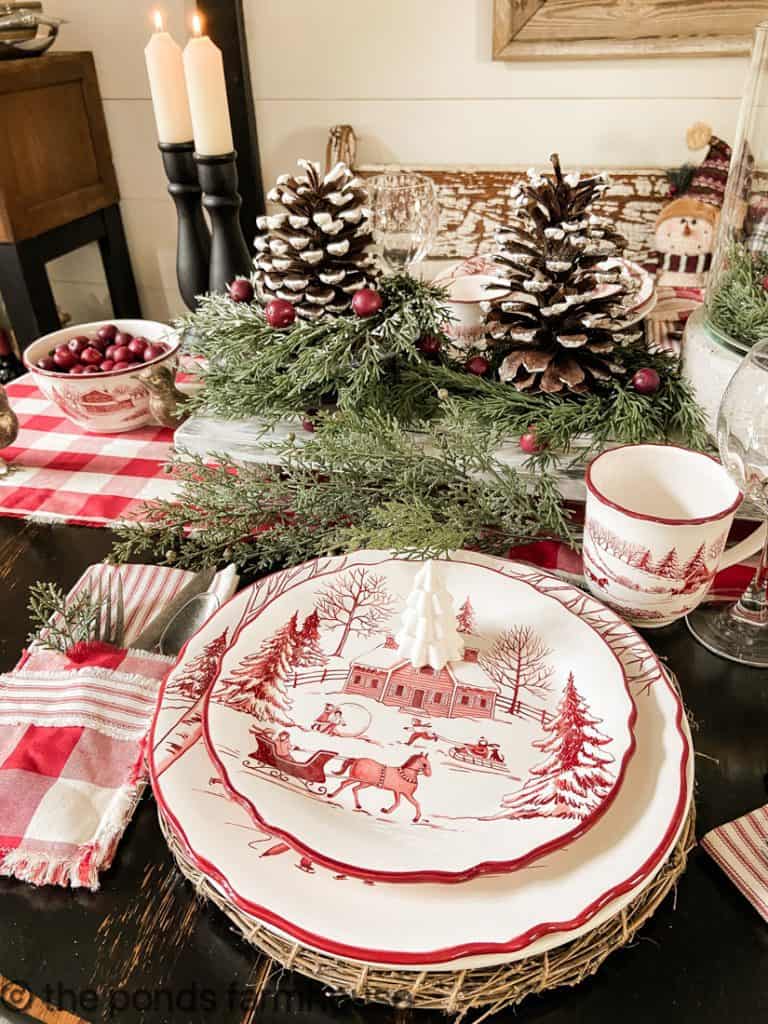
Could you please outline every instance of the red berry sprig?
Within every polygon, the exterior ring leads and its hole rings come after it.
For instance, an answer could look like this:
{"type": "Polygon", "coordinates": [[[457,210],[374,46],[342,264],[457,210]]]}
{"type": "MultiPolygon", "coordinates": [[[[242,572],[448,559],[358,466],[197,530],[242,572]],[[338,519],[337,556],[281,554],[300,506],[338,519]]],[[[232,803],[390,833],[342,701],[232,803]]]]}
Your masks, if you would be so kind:
{"type": "Polygon", "coordinates": [[[274,299],[267,303],[264,311],[267,322],[272,328],[286,328],[292,326],[296,319],[296,312],[294,306],[290,301],[282,299],[274,299]]]}
{"type": "Polygon", "coordinates": [[[519,438],[519,446],[522,451],[527,454],[532,455],[541,451],[543,447],[538,441],[536,431],[534,427],[529,427],[528,431],[519,438]]]}
{"type": "Polygon", "coordinates": [[[464,368],[469,372],[478,376],[482,376],[486,374],[490,367],[490,363],[484,356],[476,355],[467,361],[464,368]]]}
{"type": "Polygon", "coordinates": [[[442,343],[440,338],[435,335],[425,335],[418,340],[416,346],[424,355],[429,356],[437,355],[441,351],[442,343]]]}
{"type": "Polygon", "coordinates": [[[355,292],[351,301],[352,308],[355,314],[362,319],[373,315],[378,312],[382,308],[383,302],[381,294],[373,288],[362,288],[355,292]]]}
{"type": "Polygon", "coordinates": [[[762,278],[761,283],[763,289],[767,291],[768,291],[768,275],[767,275],[762,278]]]}
{"type": "Polygon", "coordinates": [[[254,297],[254,288],[250,281],[246,278],[237,278],[229,284],[228,289],[230,297],[234,302],[251,302],[254,297]]]}
{"type": "Polygon", "coordinates": [[[656,393],[659,389],[661,384],[661,379],[658,373],[654,368],[646,367],[636,371],[631,380],[632,387],[640,394],[648,395],[656,393]]]}

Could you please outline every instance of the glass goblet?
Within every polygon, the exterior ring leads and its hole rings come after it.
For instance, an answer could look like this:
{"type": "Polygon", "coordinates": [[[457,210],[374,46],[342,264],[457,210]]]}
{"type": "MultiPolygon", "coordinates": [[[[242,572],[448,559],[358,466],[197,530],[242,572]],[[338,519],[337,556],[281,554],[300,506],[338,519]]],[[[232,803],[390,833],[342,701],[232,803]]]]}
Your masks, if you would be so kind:
{"type": "MultiPolygon", "coordinates": [[[[749,501],[757,508],[768,523],[768,339],[754,345],[740,364],[725,392],[719,409],[717,429],[721,462],[749,501]]],[[[768,668],[768,533],[766,532],[760,561],[752,581],[736,603],[725,607],[712,604],[699,607],[687,616],[687,623],[694,636],[712,652],[739,663],[768,668]]]]}
{"type": "Polygon", "coordinates": [[[392,273],[405,271],[408,266],[424,259],[436,237],[439,218],[439,208],[435,186],[429,177],[417,173],[398,172],[375,175],[367,181],[371,208],[371,224],[374,242],[385,269],[392,273]]]}

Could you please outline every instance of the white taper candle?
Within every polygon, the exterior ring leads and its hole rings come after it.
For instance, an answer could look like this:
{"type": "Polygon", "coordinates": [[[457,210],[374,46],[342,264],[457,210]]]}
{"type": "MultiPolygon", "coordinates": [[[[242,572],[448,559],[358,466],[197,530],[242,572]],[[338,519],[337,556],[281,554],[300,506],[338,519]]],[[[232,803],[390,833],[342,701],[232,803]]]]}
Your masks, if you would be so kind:
{"type": "Polygon", "coordinates": [[[145,57],[159,142],[164,143],[178,143],[192,141],[193,129],[185,79],[181,49],[168,32],[163,31],[162,16],[155,12],[155,31],[145,49],[145,57]]]}
{"type": "Polygon", "coordinates": [[[208,36],[202,35],[199,16],[195,15],[193,21],[195,36],[188,41],[183,54],[184,69],[190,104],[196,153],[207,156],[216,156],[233,152],[233,144],[222,56],[221,52],[208,36]]]}

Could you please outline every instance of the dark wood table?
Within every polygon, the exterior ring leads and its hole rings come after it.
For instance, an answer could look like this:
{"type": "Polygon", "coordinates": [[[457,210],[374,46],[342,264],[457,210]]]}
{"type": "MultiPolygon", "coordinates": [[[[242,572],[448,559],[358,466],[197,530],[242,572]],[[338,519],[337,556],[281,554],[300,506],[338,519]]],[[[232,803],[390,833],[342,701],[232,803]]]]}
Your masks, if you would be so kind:
{"type": "MultiPolygon", "coordinates": [[[[265,963],[235,933],[219,910],[197,901],[189,885],[176,870],[158,827],[153,799],[146,795],[120,846],[116,859],[97,894],[0,880],[0,973],[88,1021],[118,1021],[126,1024],[213,1021],[222,1024],[255,1021],[405,1021],[409,1017],[438,1020],[442,1017],[335,999],[319,985],[290,972],[275,972],[264,987],[265,963]]],[[[595,976],[574,989],[549,992],[499,1016],[514,1022],[644,1024],[673,1020],[679,1024],[756,1024],[768,1021],[768,926],[704,852],[695,850],[676,891],[639,934],[633,945],[612,955],[595,976]]],[[[696,721],[698,834],[765,802],[768,765],[768,672],[743,669],[714,657],[692,640],[683,625],[655,634],[652,644],[677,673],[689,708],[696,721]]],[[[110,536],[105,530],[34,525],[0,519],[0,670],[13,665],[29,631],[25,608],[28,585],[42,577],[69,587],[87,566],[109,552],[110,536]]],[[[28,1020],[0,1005],[0,1020],[28,1020]]]]}

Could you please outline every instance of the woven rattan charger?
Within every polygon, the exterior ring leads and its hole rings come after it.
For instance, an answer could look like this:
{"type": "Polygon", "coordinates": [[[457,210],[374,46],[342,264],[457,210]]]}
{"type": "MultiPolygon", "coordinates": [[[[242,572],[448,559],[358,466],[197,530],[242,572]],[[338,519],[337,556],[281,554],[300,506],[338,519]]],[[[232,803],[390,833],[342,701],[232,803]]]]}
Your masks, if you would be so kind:
{"type": "MultiPolygon", "coordinates": [[[[309,949],[294,941],[278,936],[230,903],[195,866],[161,814],[160,825],[181,872],[192,883],[197,893],[215,903],[230,919],[248,942],[270,958],[276,972],[283,968],[295,970],[319,982],[336,993],[403,1008],[438,1009],[462,1019],[473,1010],[484,1009],[474,1024],[507,1007],[519,1003],[528,995],[563,986],[574,986],[596,971],[609,954],[627,944],[675,886],[686,865],[688,853],[695,844],[693,803],[677,844],[654,880],[621,911],[581,937],[542,954],[492,967],[450,971],[407,971],[364,965],[309,949]]],[[[264,986],[271,972],[268,968],[260,974],[264,986]]]]}

